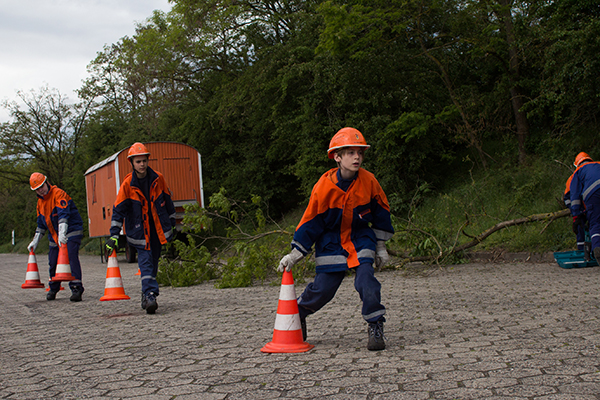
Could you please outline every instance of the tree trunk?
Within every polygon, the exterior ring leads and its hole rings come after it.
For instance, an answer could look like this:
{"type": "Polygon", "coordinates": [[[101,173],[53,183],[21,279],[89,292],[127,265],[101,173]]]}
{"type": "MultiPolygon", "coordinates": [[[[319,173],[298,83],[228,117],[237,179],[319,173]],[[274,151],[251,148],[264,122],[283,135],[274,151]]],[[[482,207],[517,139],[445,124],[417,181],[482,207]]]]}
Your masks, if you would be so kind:
{"type": "Polygon", "coordinates": [[[526,150],[525,145],[529,132],[529,126],[526,114],[522,110],[524,103],[524,96],[519,85],[520,76],[519,65],[519,58],[511,11],[512,0],[499,0],[500,8],[498,17],[503,23],[508,46],[509,60],[509,79],[511,83],[510,93],[511,97],[511,102],[517,130],[517,135],[520,165],[526,164],[526,150]]]}

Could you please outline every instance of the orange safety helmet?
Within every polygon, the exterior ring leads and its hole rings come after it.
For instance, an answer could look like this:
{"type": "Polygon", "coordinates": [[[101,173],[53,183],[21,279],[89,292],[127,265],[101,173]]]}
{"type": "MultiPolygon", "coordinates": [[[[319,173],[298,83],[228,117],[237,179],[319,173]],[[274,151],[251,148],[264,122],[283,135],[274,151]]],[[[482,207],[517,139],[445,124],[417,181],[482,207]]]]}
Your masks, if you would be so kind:
{"type": "Polygon", "coordinates": [[[150,156],[150,153],[144,144],[137,142],[136,142],[129,149],[127,158],[129,159],[136,156],[141,156],[145,155],[150,156]]]}
{"type": "Polygon", "coordinates": [[[46,176],[38,172],[34,172],[30,177],[30,184],[31,190],[36,190],[38,189],[46,182],[47,178],[46,176]]]}
{"type": "Polygon", "coordinates": [[[574,165],[576,168],[580,166],[580,164],[584,162],[585,161],[593,161],[591,157],[586,153],[585,152],[581,152],[576,156],[575,160],[574,165]]]}
{"type": "Polygon", "coordinates": [[[333,137],[330,142],[328,153],[328,157],[333,160],[335,150],[345,147],[362,147],[367,148],[371,147],[368,145],[361,132],[354,128],[346,127],[339,130],[333,137]]]}

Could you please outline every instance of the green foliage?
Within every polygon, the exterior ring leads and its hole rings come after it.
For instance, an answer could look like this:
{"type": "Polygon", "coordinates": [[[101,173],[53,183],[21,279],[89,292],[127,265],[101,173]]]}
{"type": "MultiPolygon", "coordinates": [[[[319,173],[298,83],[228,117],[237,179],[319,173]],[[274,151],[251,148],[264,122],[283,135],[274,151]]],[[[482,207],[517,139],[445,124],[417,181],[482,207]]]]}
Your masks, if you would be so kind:
{"type": "Polygon", "coordinates": [[[195,285],[209,280],[214,278],[216,274],[215,268],[211,261],[212,258],[210,252],[203,246],[196,247],[194,237],[188,236],[189,243],[186,244],[179,240],[175,240],[173,244],[178,255],[177,259],[171,260],[165,257],[160,258],[157,281],[162,284],[170,286],[179,287],[195,285]]]}
{"type": "MultiPolygon", "coordinates": [[[[186,211],[183,221],[186,243],[180,240],[175,241],[175,252],[177,256],[171,260],[163,258],[159,270],[158,279],[161,284],[177,286],[192,285],[216,278],[215,286],[219,288],[246,287],[256,283],[261,283],[274,276],[280,259],[285,253],[284,249],[289,248],[291,234],[283,230],[269,217],[267,208],[261,197],[253,195],[250,202],[237,202],[227,197],[226,189],[222,188],[219,192],[212,195],[207,209],[200,208],[198,204],[184,206],[186,211]]],[[[297,277],[301,280],[311,262],[303,262],[295,270],[297,277]]]]}
{"type": "MultiPolygon", "coordinates": [[[[528,168],[522,168],[506,166],[494,168],[486,172],[480,171],[473,174],[472,179],[456,180],[434,195],[416,197],[408,218],[394,220],[397,233],[392,240],[391,246],[409,252],[410,256],[438,255],[441,250],[446,253],[450,250],[470,241],[476,236],[498,223],[527,216],[558,211],[563,208],[562,201],[566,181],[572,171],[553,161],[536,158],[528,168]]],[[[537,252],[566,250],[575,248],[575,237],[571,231],[569,218],[563,218],[558,220],[532,223],[505,228],[493,234],[469,251],[488,250],[525,251],[537,252]]]]}
{"type": "MultiPolygon", "coordinates": [[[[597,2],[568,0],[559,2],[441,1],[290,0],[283,2],[174,0],[170,13],[155,12],[147,21],[138,25],[135,34],[101,48],[89,66],[89,76],[78,93],[83,101],[74,108],[58,108],[73,129],[44,130],[40,141],[61,133],[78,139],[58,153],[43,146],[27,154],[21,144],[37,130],[25,117],[34,115],[56,127],[52,110],[36,106],[35,96],[24,109],[15,102],[5,102],[15,113],[12,122],[3,125],[0,158],[0,240],[8,241],[13,228],[18,239],[30,239],[35,229],[35,197],[27,187],[28,175],[42,166],[75,201],[85,221],[86,199],[83,174],[90,166],[137,141],[168,140],[186,143],[201,151],[204,193],[214,201],[206,210],[189,210],[185,235],[172,248],[178,255],[165,282],[184,269],[182,283],[218,278],[223,285],[240,285],[268,279],[278,257],[285,253],[293,223],[274,223],[291,211],[301,209],[318,177],[335,164],[326,155],[329,140],[338,129],[352,125],[363,132],[370,146],[363,166],[377,176],[389,199],[399,232],[394,245],[422,255],[439,253],[468,240],[461,230],[473,235],[501,220],[556,209],[555,192],[567,173],[548,160],[558,160],[568,165],[580,150],[599,158],[597,139],[600,53],[597,2]],[[530,157],[529,164],[514,166],[524,151],[530,157]],[[518,126],[516,109],[528,113],[518,126]]],[[[568,248],[573,238],[555,221],[545,229],[536,224],[505,229],[478,246],[512,248],[568,248]]]]}

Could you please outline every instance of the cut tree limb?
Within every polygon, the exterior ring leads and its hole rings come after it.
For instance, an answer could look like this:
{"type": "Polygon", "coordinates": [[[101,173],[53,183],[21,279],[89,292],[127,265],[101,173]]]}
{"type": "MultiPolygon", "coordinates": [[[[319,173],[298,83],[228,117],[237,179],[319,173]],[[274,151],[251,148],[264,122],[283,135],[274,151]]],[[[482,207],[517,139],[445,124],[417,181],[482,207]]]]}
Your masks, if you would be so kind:
{"type": "MultiPolygon", "coordinates": [[[[546,221],[548,222],[542,230],[542,232],[546,229],[549,224],[555,220],[570,215],[570,212],[567,208],[559,211],[548,213],[536,214],[521,218],[500,222],[476,236],[469,235],[461,229],[462,234],[468,237],[472,238],[472,240],[454,248],[446,253],[434,256],[421,256],[413,257],[400,255],[394,251],[390,251],[390,254],[402,258],[400,266],[410,262],[422,261],[439,260],[443,256],[449,256],[460,252],[470,248],[474,247],[482,242],[488,237],[494,233],[508,227],[525,224],[533,222],[546,221]]],[[[466,223],[463,227],[467,225],[466,223]]]]}

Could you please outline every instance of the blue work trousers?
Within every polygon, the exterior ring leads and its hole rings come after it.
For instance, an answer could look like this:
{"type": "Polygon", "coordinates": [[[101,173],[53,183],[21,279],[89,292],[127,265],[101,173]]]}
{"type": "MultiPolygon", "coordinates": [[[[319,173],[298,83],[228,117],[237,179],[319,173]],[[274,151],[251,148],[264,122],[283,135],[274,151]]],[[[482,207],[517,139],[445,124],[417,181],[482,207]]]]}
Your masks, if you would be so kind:
{"type": "Polygon", "coordinates": [[[597,190],[587,198],[585,202],[586,210],[586,217],[588,222],[591,239],[592,250],[597,247],[600,247],[600,190],[597,190]]]}
{"type": "MultiPolygon", "coordinates": [[[[347,273],[345,270],[340,272],[322,273],[317,273],[313,282],[308,284],[301,296],[298,298],[299,314],[301,319],[319,310],[332,300],[347,273]]],[[[362,316],[368,322],[375,322],[383,318],[386,311],[384,306],[381,303],[381,283],[375,278],[374,269],[371,263],[364,263],[350,270],[355,272],[354,286],[359,295],[362,302],[362,316]]]]}
{"type": "Polygon", "coordinates": [[[143,294],[147,294],[152,291],[157,297],[159,294],[159,286],[156,278],[157,276],[159,261],[161,254],[162,246],[158,237],[156,234],[150,234],[150,250],[136,248],[138,255],[138,265],[140,270],[142,291],[143,294]]]}
{"type": "MultiPolygon", "coordinates": [[[[69,238],[67,242],[67,247],[69,258],[69,262],[71,271],[71,275],[76,279],[69,282],[69,288],[78,287],[83,287],[81,266],[79,258],[79,250],[81,242],[81,238],[69,238]]],[[[50,246],[48,254],[49,268],[49,275],[51,279],[55,276],[58,258],[59,248],[58,246],[50,246]]],[[[61,282],[50,282],[49,285],[51,291],[58,292],[61,286],[61,282]]]]}

